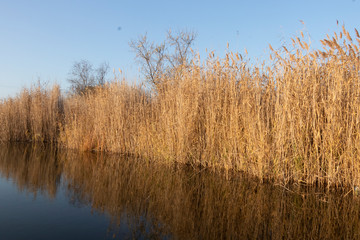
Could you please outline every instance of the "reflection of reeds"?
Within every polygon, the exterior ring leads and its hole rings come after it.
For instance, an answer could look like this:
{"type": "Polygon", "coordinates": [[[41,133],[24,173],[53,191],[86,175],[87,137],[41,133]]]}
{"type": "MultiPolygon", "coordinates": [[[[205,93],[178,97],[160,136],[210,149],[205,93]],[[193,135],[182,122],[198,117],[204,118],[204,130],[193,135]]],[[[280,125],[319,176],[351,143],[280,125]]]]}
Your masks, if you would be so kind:
{"type": "Polygon", "coordinates": [[[358,239],[360,235],[359,199],[350,195],[326,193],[310,188],[305,189],[297,188],[296,193],[268,184],[262,184],[237,174],[229,175],[227,180],[223,175],[202,171],[194,171],[188,168],[174,168],[164,165],[150,163],[139,159],[123,158],[117,155],[96,155],[88,153],[81,154],[74,152],[34,150],[14,147],[0,149],[0,171],[2,175],[13,177],[20,188],[36,193],[39,190],[54,194],[60,174],[72,204],[90,204],[94,210],[108,213],[112,218],[114,226],[118,224],[127,224],[133,237],[141,237],[155,239],[170,235],[175,239],[358,239]]]}
{"type": "Polygon", "coordinates": [[[360,37],[352,38],[344,27],[342,32],[322,41],[324,50],[312,50],[302,37],[293,39],[293,48],[284,47],[282,51],[271,51],[272,67],[262,65],[252,66],[237,53],[228,53],[223,60],[210,56],[203,65],[195,58],[191,67],[180,66],[159,80],[155,92],[149,92],[139,86],[132,86],[116,80],[85,95],[67,97],[62,108],[57,88],[51,93],[45,90],[27,91],[15,99],[4,100],[0,106],[0,139],[4,141],[11,140],[38,140],[57,141],[62,146],[75,149],[120,152],[168,163],[179,162],[194,166],[202,166],[214,169],[231,169],[245,172],[263,179],[273,179],[284,184],[291,182],[303,182],[308,184],[345,187],[360,185],[360,124],[359,49],[360,37]]]}
{"type": "Polygon", "coordinates": [[[93,208],[108,212],[116,222],[128,220],[129,227],[141,232],[145,220],[154,223],[153,233],[143,233],[158,236],[170,235],[176,239],[339,239],[343,238],[352,239],[357,239],[360,235],[359,209],[360,203],[357,198],[347,196],[318,192],[313,189],[302,190],[302,193],[292,193],[268,184],[260,184],[238,175],[230,176],[227,181],[222,175],[206,172],[198,172],[184,168],[176,169],[161,165],[151,164],[135,159],[120,159],[117,155],[90,157],[73,153],[66,153],[63,158],[65,180],[72,186],[77,186],[79,196],[86,196],[87,202],[90,198],[93,208]]]}
{"type": "Polygon", "coordinates": [[[0,145],[0,175],[14,180],[21,191],[25,190],[26,191],[34,194],[35,197],[38,192],[47,194],[51,198],[55,197],[58,185],[60,181],[60,177],[62,170],[58,162],[55,151],[43,147],[27,145],[18,145],[12,146],[0,145]]]}

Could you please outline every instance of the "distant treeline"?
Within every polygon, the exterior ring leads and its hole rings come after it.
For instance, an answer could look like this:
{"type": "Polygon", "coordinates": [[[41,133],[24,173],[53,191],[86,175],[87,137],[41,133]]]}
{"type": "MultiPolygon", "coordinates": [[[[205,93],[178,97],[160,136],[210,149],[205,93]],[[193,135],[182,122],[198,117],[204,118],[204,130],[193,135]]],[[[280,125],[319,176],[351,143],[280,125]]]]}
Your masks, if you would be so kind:
{"type": "Polygon", "coordinates": [[[310,184],[323,184],[327,186],[349,186],[360,185],[360,58],[360,36],[356,30],[355,41],[344,27],[341,32],[322,41],[324,50],[312,50],[303,37],[293,39],[292,46],[285,46],[280,50],[272,50],[268,64],[254,66],[239,54],[229,52],[222,60],[211,55],[204,64],[195,56],[191,64],[180,65],[157,77],[151,90],[139,85],[131,85],[117,79],[80,94],[62,96],[57,85],[47,89],[39,86],[24,90],[16,97],[3,100],[0,105],[0,141],[36,141],[52,143],[62,147],[87,150],[118,152],[138,155],[152,160],[171,163],[175,162],[215,169],[243,171],[263,179],[269,179],[286,184],[295,181],[310,184]]]}

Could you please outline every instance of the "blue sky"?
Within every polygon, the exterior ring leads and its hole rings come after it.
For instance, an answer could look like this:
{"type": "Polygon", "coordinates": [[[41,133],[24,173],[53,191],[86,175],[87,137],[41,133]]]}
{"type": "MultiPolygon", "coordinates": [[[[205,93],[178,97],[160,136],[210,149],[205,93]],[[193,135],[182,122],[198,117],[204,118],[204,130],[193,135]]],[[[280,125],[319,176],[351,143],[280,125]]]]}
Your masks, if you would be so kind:
{"type": "Polygon", "coordinates": [[[360,29],[360,0],[321,0],[299,1],[287,0],[279,1],[275,0],[219,1],[205,1],[185,0],[177,1],[101,0],[63,0],[59,1],[39,0],[0,0],[0,98],[16,95],[23,86],[27,87],[39,80],[59,83],[64,90],[68,89],[67,77],[73,63],[85,58],[96,66],[106,60],[112,69],[122,69],[128,82],[141,81],[138,65],[128,44],[133,39],[147,32],[149,38],[157,42],[164,40],[168,28],[175,30],[187,29],[196,31],[198,35],[194,47],[204,59],[206,49],[215,51],[218,56],[224,55],[228,42],[231,50],[243,53],[246,48],[251,59],[266,58],[269,43],[275,48],[281,47],[282,43],[299,34],[302,30],[309,34],[314,47],[319,47],[318,41],[337,30],[336,19],[351,32],[356,28],[360,29]],[[305,26],[301,24],[299,20],[304,20],[305,26]]]}

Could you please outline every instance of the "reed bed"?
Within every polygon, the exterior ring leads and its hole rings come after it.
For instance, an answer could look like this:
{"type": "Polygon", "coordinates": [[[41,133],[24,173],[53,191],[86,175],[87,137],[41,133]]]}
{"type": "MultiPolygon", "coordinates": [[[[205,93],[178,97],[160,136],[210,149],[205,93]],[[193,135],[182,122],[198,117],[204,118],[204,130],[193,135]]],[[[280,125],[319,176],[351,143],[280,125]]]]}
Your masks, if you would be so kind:
{"type": "Polygon", "coordinates": [[[322,41],[323,50],[312,50],[303,36],[292,39],[292,47],[285,47],[281,50],[272,51],[270,58],[271,64],[252,65],[239,54],[229,52],[222,60],[211,55],[202,64],[197,56],[191,66],[180,66],[158,79],[155,89],[150,91],[141,85],[131,86],[124,81],[115,80],[105,86],[96,88],[87,94],[67,97],[59,104],[61,97],[56,90],[23,91],[17,98],[4,100],[0,105],[1,141],[42,140],[56,142],[62,147],[86,150],[117,152],[141,156],[158,162],[181,163],[213,169],[242,171],[263,179],[270,179],[283,184],[294,182],[327,186],[346,187],[360,185],[360,114],[359,61],[360,36],[356,29],[354,39],[344,27],[342,31],[322,41]]]}
{"type": "Polygon", "coordinates": [[[42,85],[39,83],[30,88],[21,90],[23,91],[15,97],[1,100],[0,105],[0,142],[31,142],[54,143],[57,141],[62,121],[63,109],[62,98],[59,86],[55,85],[51,88],[42,85]]]}

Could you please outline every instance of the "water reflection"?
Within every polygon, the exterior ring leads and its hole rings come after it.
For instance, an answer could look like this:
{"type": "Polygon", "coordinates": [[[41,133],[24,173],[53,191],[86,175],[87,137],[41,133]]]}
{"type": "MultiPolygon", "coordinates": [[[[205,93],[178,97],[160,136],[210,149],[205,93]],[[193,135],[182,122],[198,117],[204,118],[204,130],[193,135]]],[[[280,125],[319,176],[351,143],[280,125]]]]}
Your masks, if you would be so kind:
{"type": "Polygon", "coordinates": [[[360,237],[359,199],[351,195],[337,194],[325,194],[315,189],[295,189],[296,193],[268,184],[261,184],[241,176],[231,176],[227,179],[219,174],[214,174],[204,171],[194,171],[189,169],[161,166],[144,161],[118,155],[84,154],[68,151],[45,150],[40,148],[12,146],[0,149],[0,175],[15,179],[18,189],[36,194],[40,191],[46,193],[50,198],[55,196],[60,187],[66,189],[67,200],[76,206],[90,206],[95,212],[104,212],[110,216],[112,223],[110,227],[115,237],[125,238],[161,239],[165,238],[184,239],[332,239],[336,238],[347,239],[356,239],[360,237]],[[128,228],[126,237],[120,233],[124,227],[128,228]]]}
{"type": "Polygon", "coordinates": [[[19,191],[26,191],[32,193],[36,196],[38,192],[45,194],[50,198],[54,198],[59,184],[62,171],[62,169],[57,159],[57,151],[50,149],[45,150],[45,148],[21,144],[13,146],[0,146],[0,172],[1,176],[14,179],[17,184],[19,191]]]}

